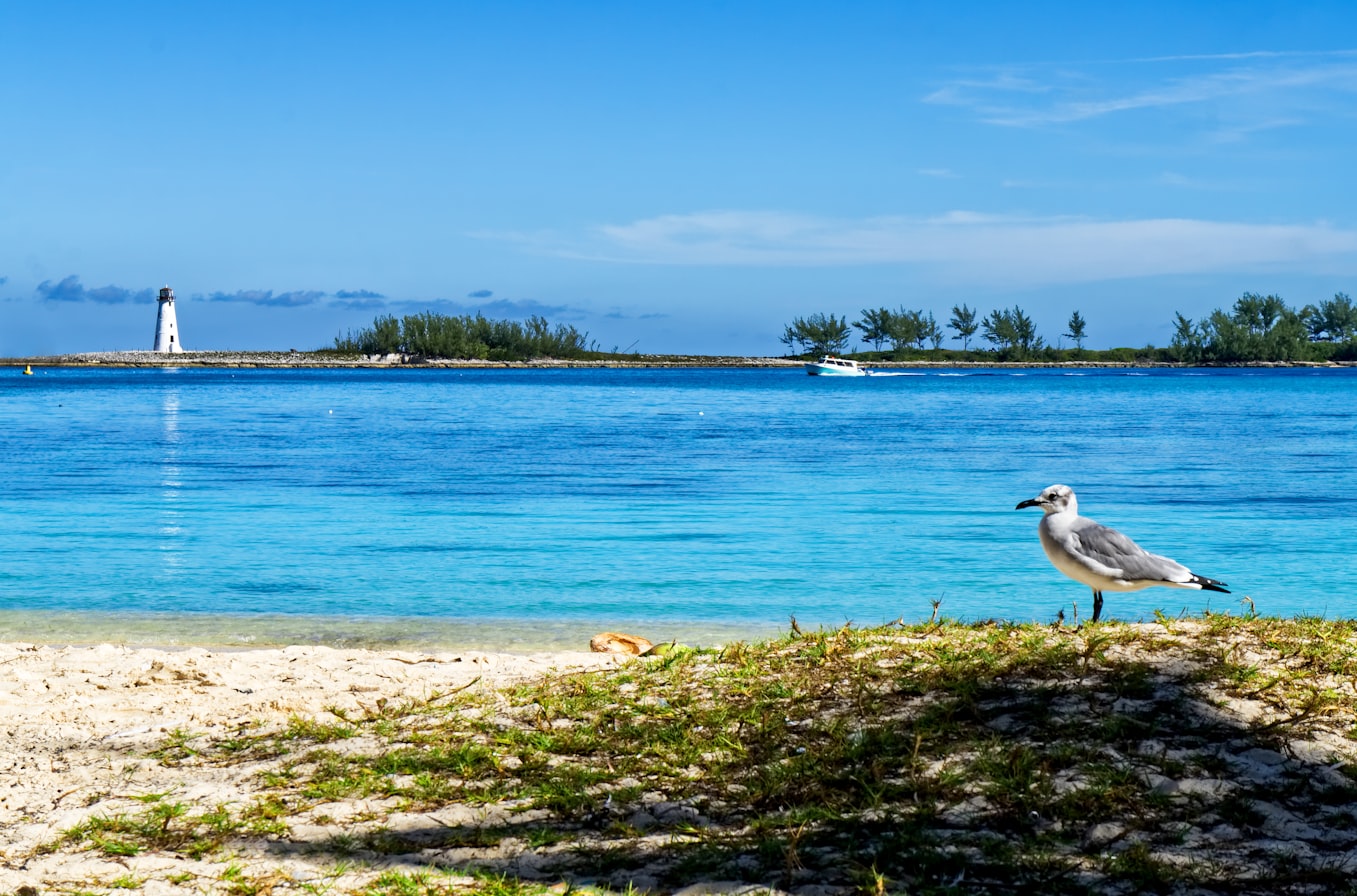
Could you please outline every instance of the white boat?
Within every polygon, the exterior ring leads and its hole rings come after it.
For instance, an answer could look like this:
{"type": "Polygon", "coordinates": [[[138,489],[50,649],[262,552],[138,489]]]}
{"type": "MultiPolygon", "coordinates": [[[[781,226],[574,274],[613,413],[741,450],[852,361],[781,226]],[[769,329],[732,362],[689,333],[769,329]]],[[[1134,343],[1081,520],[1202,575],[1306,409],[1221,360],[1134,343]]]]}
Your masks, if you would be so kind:
{"type": "Polygon", "coordinates": [[[813,376],[865,376],[871,372],[860,367],[856,361],[826,355],[818,361],[807,362],[805,366],[807,374],[813,376]]]}

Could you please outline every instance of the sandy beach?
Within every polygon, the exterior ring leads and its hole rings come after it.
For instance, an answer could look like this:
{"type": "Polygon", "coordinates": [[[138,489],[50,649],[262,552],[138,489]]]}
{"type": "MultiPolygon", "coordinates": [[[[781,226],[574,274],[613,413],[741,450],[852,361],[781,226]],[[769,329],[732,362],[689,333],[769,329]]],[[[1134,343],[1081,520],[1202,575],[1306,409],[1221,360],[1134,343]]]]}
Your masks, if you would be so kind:
{"type": "MultiPolygon", "coordinates": [[[[171,650],[114,646],[62,647],[9,643],[0,648],[0,891],[67,889],[130,877],[149,877],[170,859],[44,852],[66,830],[97,814],[125,809],[147,794],[171,794],[206,806],[247,801],[255,768],[170,767],[147,755],[177,732],[217,738],[242,727],[265,730],[295,718],[334,717],[331,710],[358,713],[388,701],[417,700],[467,687],[488,689],[572,670],[608,668],[626,660],[599,653],[512,654],[383,652],[310,646],[237,651],[171,650]]],[[[281,862],[269,860],[270,870],[285,867],[292,878],[301,882],[324,873],[303,855],[281,862]]],[[[183,859],[178,862],[208,880],[221,876],[211,862],[183,859]]],[[[144,891],[153,892],[158,884],[149,880],[144,891]]],[[[167,892],[184,892],[161,882],[167,892]]]]}
{"type": "Polygon", "coordinates": [[[1343,893],[1357,865],[1357,754],[1353,697],[1357,634],[1349,621],[1261,619],[1220,616],[1093,626],[926,625],[823,631],[708,651],[674,648],[647,660],[597,653],[400,652],[316,647],[240,650],[0,644],[0,892],[28,896],[133,890],[149,894],[541,894],[565,892],[762,893],[820,896],[890,889],[887,882],[947,884],[959,892],[1343,893]]]}

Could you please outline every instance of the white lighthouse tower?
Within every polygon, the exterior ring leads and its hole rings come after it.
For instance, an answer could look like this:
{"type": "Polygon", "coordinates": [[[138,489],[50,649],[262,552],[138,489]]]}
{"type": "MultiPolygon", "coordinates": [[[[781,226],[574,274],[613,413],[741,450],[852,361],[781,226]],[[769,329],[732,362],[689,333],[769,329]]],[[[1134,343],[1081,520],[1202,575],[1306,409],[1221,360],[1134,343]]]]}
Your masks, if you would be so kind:
{"type": "Polygon", "coordinates": [[[159,291],[158,304],[158,311],[153,352],[179,353],[183,351],[177,325],[173,290],[167,285],[159,291]]]}

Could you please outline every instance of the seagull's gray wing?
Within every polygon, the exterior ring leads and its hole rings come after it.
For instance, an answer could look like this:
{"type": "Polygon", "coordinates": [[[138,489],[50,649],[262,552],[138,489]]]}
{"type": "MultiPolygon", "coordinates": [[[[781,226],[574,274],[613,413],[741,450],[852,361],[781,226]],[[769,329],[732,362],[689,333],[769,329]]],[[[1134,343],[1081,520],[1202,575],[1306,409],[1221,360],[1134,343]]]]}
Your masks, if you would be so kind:
{"type": "Polygon", "coordinates": [[[1085,518],[1080,518],[1070,530],[1075,543],[1075,553],[1090,569],[1127,581],[1186,583],[1192,580],[1193,576],[1189,569],[1169,558],[1147,552],[1122,533],[1085,518]]]}

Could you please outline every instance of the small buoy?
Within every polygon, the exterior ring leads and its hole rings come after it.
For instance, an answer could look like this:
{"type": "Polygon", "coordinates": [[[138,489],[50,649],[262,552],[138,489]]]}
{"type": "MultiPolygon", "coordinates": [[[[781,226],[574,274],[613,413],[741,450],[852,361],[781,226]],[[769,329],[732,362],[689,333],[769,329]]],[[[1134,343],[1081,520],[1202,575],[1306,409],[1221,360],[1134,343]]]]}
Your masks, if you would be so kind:
{"type": "Polygon", "coordinates": [[[23,371],[23,375],[34,375],[30,365],[26,365],[23,371]]]}

